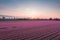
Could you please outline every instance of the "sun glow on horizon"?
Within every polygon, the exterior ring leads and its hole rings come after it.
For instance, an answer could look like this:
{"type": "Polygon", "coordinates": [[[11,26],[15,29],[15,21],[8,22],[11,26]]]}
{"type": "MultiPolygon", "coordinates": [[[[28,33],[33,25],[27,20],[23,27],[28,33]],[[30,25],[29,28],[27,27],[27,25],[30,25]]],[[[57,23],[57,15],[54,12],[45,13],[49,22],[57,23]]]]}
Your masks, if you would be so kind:
{"type": "Polygon", "coordinates": [[[37,10],[32,8],[25,8],[24,13],[26,13],[28,17],[32,18],[36,18],[37,16],[37,10]]]}

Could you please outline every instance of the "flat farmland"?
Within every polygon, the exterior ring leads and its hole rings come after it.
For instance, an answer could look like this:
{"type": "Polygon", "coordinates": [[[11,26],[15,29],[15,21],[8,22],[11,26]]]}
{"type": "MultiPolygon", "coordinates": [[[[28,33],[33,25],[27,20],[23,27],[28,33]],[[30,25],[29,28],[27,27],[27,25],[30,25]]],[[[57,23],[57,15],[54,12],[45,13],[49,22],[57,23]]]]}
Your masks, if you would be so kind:
{"type": "Polygon", "coordinates": [[[0,21],[0,40],[60,40],[60,21],[39,21],[35,20],[34,22],[34,20],[30,21],[29,20],[27,21],[0,21]]]}

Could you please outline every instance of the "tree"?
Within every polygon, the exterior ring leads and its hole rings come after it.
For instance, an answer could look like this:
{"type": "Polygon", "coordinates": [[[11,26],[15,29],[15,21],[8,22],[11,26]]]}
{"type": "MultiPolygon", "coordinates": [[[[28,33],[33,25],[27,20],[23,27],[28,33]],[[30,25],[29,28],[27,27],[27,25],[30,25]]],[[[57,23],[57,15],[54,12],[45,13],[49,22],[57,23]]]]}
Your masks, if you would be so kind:
{"type": "Polygon", "coordinates": [[[52,20],[52,18],[49,18],[49,20],[52,20]]]}

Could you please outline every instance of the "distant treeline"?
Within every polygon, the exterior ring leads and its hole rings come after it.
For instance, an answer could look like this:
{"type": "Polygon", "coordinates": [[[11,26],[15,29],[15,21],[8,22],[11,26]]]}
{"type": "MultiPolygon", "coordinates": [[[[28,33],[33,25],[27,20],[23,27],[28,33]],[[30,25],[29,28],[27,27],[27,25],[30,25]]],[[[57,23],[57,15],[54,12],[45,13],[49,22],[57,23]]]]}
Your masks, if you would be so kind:
{"type": "Polygon", "coordinates": [[[14,20],[12,21],[17,20],[53,20],[60,21],[60,18],[51,18],[45,19],[47,18],[44,19],[40,18],[42,19],[38,18],[34,19],[24,18],[8,18],[2,17],[1,19],[0,17],[0,21],[10,21],[14,20]]]}

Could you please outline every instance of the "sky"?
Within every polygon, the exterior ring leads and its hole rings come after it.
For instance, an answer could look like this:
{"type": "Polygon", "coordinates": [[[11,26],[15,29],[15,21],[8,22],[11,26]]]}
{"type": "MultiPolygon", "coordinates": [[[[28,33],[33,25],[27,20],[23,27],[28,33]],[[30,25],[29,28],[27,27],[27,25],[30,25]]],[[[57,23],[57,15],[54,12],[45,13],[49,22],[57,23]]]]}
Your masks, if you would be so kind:
{"type": "Polygon", "coordinates": [[[60,0],[0,0],[0,15],[5,15],[14,16],[22,18],[60,18],[60,0]]]}

